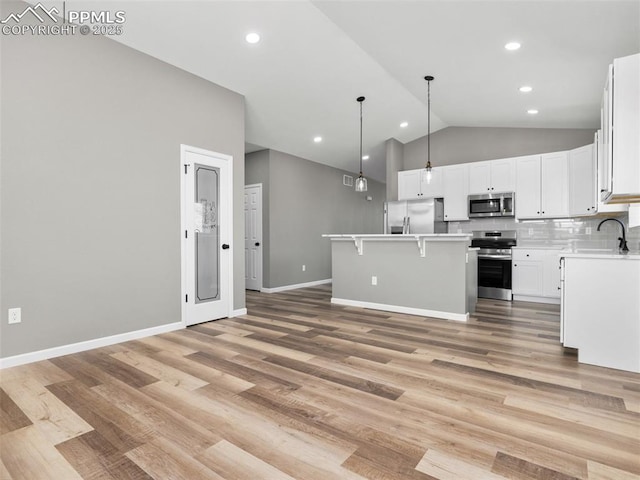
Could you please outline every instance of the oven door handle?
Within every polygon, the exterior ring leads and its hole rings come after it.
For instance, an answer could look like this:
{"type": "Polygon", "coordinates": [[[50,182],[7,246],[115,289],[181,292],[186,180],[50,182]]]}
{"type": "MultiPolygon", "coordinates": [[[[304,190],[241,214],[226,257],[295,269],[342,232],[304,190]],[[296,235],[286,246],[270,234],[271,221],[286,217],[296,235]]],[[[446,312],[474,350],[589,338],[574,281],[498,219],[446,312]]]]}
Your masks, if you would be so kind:
{"type": "Polygon", "coordinates": [[[503,255],[491,255],[481,254],[476,257],[479,259],[484,259],[503,260],[511,260],[513,256],[507,254],[503,255]]]}

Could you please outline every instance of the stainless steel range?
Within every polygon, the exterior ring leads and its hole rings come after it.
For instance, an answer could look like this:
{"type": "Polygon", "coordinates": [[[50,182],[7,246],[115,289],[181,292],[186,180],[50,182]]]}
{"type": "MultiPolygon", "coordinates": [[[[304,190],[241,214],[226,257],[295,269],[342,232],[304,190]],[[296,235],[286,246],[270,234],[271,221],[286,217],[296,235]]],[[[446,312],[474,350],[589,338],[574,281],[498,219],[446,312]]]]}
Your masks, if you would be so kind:
{"type": "Polygon", "coordinates": [[[474,231],[471,246],[479,248],[478,255],[478,297],[512,301],[511,247],[516,246],[516,231],[474,231]]]}

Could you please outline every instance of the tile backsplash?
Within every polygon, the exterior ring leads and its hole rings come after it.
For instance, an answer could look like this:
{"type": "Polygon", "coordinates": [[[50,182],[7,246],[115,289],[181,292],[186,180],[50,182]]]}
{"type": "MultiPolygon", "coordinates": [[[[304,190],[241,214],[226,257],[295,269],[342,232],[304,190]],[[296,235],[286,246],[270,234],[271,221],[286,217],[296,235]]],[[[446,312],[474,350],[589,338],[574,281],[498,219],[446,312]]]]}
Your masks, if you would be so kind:
{"type": "Polygon", "coordinates": [[[600,232],[596,231],[598,224],[606,218],[616,218],[624,223],[627,235],[627,241],[630,251],[636,252],[640,251],[640,226],[628,230],[628,214],[619,214],[608,217],[536,220],[524,221],[517,221],[512,218],[484,218],[461,222],[449,222],[449,233],[470,233],[476,230],[517,230],[517,246],[548,246],[577,249],[586,248],[599,248],[616,250],[618,246],[617,238],[621,236],[621,228],[617,222],[608,222],[602,225],[600,232]]]}

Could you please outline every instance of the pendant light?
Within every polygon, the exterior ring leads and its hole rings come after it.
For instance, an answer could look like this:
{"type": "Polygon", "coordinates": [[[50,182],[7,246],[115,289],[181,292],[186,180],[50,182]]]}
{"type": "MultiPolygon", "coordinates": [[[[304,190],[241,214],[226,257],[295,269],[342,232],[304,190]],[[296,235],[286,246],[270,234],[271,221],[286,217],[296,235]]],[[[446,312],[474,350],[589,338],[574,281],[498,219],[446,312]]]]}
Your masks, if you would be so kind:
{"type": "Polygon", "coordinates": [[[359,176],[355,183],[355,192],[363,192],[367,191],[367,179],[363,177],[362,158],[362,103],[365,99],[364,95],[356,98],[360,105],[360,169],[359,176]]]}
{"type": "Polygon", "coordinates": [[[434,80],[434,76],[426,76],[423,78],[427,81],[428,87],[428,112],[427,123],[428,127],[427,142],[427,160],[425,168],[426,170],[426,179],[427,183],[430,183],[432,178],[432,168],[430,160],[430,82],[434,80]]]}

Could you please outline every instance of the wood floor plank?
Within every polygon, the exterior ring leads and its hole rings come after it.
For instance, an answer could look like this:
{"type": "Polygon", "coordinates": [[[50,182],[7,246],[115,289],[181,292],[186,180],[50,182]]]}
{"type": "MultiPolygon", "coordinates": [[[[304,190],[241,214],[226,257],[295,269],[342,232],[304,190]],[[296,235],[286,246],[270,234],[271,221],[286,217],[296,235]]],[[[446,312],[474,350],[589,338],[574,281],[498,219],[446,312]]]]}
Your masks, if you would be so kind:
{"type": "Polygon", "coordinates": [[[92,431],[57,445],[56,447],[74,469],[85,479],[118,480],[122,479],[139,480],[153,480],[148,474],[128,458],[104,437],[96,431],[92,431]]]}
{"type": "MultiPolygon", "coordinates": [[[[146,356],[130,351],[125,351],[110,355],[120,361],[169,384],[190,390],[194,390],[206,385],[207,382],[182,371],[169,366],[146,356]]],[[[158,352],[153,351],[152,355],[158,352]]]]}
{"type": "Polygon", "coordinates": [[[145,442],[151,435],[151,428],[146,428],[144,424],[125,414],[121,408],[122,402],[111,402],[104,399],[94,391],[79,381],[73,380],[47,386],[48,390],[70,408],[104,438],[122,452],[127,451],[145,442]]]}
{"type": "Polygon", "coordinates": [[[2,446],[0,453],[3,463],[9,473],[14,480],[22,479],[29,480],[82,480],[80,474],[68,463],[36,425],[32,425],[8,433],[2,436],[2,446]]]}
{"type": "Polygon", "coordinates": [[[169,441],[161,437],[158,437],[151,441],[142,445],[127,453],[127,457],[131,460],[154,479],[187,479],[210,480],[225,480],[223,478],[191,456],[190,450],[183,450],[174,445],[169,441]]]}
{"type": "MultiPolygon", "coordinates": [[[[109,385],[101,385],[92,389],[106,400],[115,404],[128,415],[144,426],[147,431],[152,432],[147,436],[156,439],[163,438],[185,451],[197,454],[219,441],[220,437],[205,426],[199,424],[187,417],[177,414],[174,406],[161,403],[148,396],[142,391],[135,389],[124,389],[109,385]]],[[[157,382],[148,386],[159,385],[169,385],[163,382],[157,382]]],[[[176,389],[185,392],[186,390],[176,389]]]]}
{"type": "Polygon", "coordinates": [[[466,323],[330,304],[331,285],[320,286],[271,294],[247,291],[248,314],[2,371],[0,382],[0,479],[29,480],[41,478],[128,479],[248,479],[351,480],[458,479],[621,480],[640,479],[640,375],[578,363],[576,352],[564,350],[559,341],[559,306],[479,299],[476,311],[466,323]]]}
{"type": "Polygon", "coordinates": [[[416,470],[432,476],[440,480],[457,480],[462,478],[492,480],[502,480],[508,478],[487,471],[486,468],[482,468],[455,457],[433,449],[429,449],[416,467],[416,470]]]}
{"type": "Polygon", "coordinates": [[[19,380],[13,380],[5,382],[3,388],[8,395],[47,439],[54,445],[92,430],[93,427],[76,414],[69,406],[60,400],[43,386],[32,378],[27,376],[19,380]]]}
{"type": "Polygon", "coordinates": [[[501,452],[497,452],[496,459],[492,468],[492,472],[503,474],[509,477],[515,476],[518,478],[535,480],[540,478],[558,480],[576,480],[576,478],[541,466],[525,460],[501,452]]]}
{"type": "Polygon", "coordinates": [[[4,390],[0,388],[0,434],[4,434],[30,425],[33,423],[7,394],[4,390]]]}
{"type": "Polygon", "coordinates": [[[222,440],[206,450],[196,458],[202,463],[217,473],[223,478],[229,480],[261,479],[278,480],[295,480],[295,479],[267,463],[225,440],[222,440]]]}

